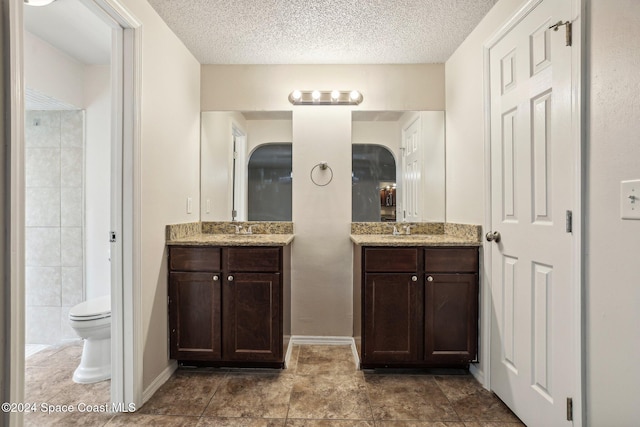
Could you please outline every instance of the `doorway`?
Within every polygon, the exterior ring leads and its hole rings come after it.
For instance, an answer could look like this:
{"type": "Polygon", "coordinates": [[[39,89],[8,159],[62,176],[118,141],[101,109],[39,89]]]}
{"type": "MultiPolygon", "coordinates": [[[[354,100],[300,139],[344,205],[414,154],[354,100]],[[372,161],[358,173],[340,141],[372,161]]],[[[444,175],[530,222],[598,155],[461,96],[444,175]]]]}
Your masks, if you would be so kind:
{"type": "MultiPolygon", "coordinates": [[[[137,265],[133,255],[137,252],[134,242],[135,201],[139,172],[133,167],[135,154],[139,143],[137,126],[140,112],[135,100],[139,99],[140,53],[141,49],[139,33],[140,23],[134,18],[115,0],[80,0],[79,7],[86,7],[111,28],[111,98],[112,102],[111,121],[111,188],[118,191],[111,191],[111,230],[115,241],[110,243],[112,311],[112,376],[111,401],[140,404],[142,395],[140,314],[133,309],[139,299],[139,290],[133,286],[133,276],[137,265]]],[[[11,232],[9,238],[12,255],[10,259],[10,288],[11,302],[8,317],[11,327],[8,339],[9,345],[7,365],[11,374],[7,379],[8,401],[24,402],[24,372],[25,326],[23,312],[25,305],[25,293],[23,282],[25,268],[24,235],[25,212],[24,207],[25,192],[24,171],[25,166],[23,138],[24,128],[24,97],[22,89],[25,76],[23,65],[24,48],[23,39],[24,6],[22,2],[11,1],[5,11],[11,16],[10,25],[6,31],[9,40],[8,71],[10,84],[10,116],[9,131],[11,161],[9,195],[11,206],[9,221],[11,232]]],[[[10,413],[9,417],[12,425],[20,425],[22,421],[21,413],[10,413]]]]}
{"type": "Polygon", "coordinates": [[[576,123],[580,121],[579,96],[579,53],[579,32],[574,32],[573,45],[566,27],[574,15],[571,0],[529,1],[486,46],[487,93],[490,109],[487,115],[487,167],[490,186],[487,190],[489,209],[485,250],[487,275],[490,287],[491,338],[490,349],[490,388],[528,425],[582,425],[581,365],[580,250],[580,229],[571,223],[580,211],[580,137],[576,123]]]}

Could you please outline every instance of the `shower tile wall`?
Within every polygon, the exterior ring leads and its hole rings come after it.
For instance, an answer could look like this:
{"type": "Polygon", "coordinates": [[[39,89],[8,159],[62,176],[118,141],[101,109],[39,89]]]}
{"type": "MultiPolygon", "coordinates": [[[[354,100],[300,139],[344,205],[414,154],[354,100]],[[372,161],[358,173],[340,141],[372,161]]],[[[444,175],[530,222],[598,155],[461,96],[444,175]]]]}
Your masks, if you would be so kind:
{"type": "Polygon", "coordinates": [[[67,320],[69,309],[83,300],[84,287],[83,282],[83,247],[84,125],[84,111],[27,111],[25,120],[26,194],[26,269],[25,273],[26,287],[26,344],[54,344],[64,340],[77,338],[67,320]]]}

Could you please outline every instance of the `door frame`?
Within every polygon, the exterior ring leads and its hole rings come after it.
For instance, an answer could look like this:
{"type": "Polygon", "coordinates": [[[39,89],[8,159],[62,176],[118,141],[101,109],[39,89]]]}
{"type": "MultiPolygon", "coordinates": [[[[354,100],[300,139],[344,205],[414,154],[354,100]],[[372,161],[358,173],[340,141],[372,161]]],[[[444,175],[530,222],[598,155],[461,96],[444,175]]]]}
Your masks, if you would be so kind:
{"type": "MultiPolygon", "coordinates": [[[[121,154],[112,171],[117,171],[121,192],[112,199],[112,210],[121,212],[119,224],[114,224],[120,237],[112,247],[112,263],[115,259],[118,273],[112,280],[112,366],[111,399],[114,403],[133,403],[138,408],[142,403],[142,363],[143,351],[140,284],[140,143],[141,139],[140,128],[141,119],[140,102],[142,71],[141,67],[142,49],[142,26],[118,0],[80,0],[94,11],[113,20],[124,31],[114,38],[112,61],[120,72],[113,81],[114,93],[120,93],[114,104],[114,130],[118,134],[111,142],[121,154]]],[[[8,49],[7,77],[3,84],[9,84],[7,91],[9,120],[6,124],[10,159],[8,175],[10,208],[9,215],[9,287],[5,304],[8,309],[6,316],[9,347],[3,365],[5,383],[4,390],[6,402],[24,402],[25,380],[25,284],[24,280],[25,264],[24,247],[25,193],[24,121],[23,0],[5,0],[3,4],[6,26],[3,36],[7,38],[5,45],[8,49]]],[[[10,426],[23,425],[23,413],[9,413],[8,420],[10,426]]]]}
{"type": "MultiPolygon", "coordinates": [[[[585,49],[585,24],[586,0],[570,0],[572,16],[565,19],[572,21],[572,65],[571,78],[572,82],[571,99],[572,106],[571,139],[575,155],[573,160],[575,173],[574,179],[576,184],[574,189],[575,205],[573,213],[573,265],[571,269],[572,279],[571,283],[574,305],[574,323],[578,332],[573,343],[577,359],[574,363],[575,388],[577,395],[573,397],[573,426],[582,426],[586,420],[585,395],[585,374],[584,369],[585,351],[584,347],[585,341],[583,277],[584,267],[583,237],[584,229],[582,218],[584,210],[584,145],[585,95],[585,70],[587,69],[585,49]]],[[[484,231],[492,230],[491,153],[491,105],[490,82],[490,50],[544,0],[527,0],[525,4],[510,18],[483,44],[484,100],[484,167],[485,209],[484,231]]],[[[482,369],[475,369],[474,373],[487,389],[491,390],[491,381],[490,358],[492,300],[491,295],[491,242],[483,241],[483,271],[481,275],[481,310],[480,327],[481,341],[480,358],[484,361],[482,369]]]]}

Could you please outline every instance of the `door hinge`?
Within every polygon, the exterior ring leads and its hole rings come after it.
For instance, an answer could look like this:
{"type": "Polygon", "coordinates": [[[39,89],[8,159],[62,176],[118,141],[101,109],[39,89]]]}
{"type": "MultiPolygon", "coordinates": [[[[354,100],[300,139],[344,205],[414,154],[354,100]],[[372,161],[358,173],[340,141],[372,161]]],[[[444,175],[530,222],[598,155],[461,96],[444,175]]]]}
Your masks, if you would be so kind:
{"type": "Polygon", "coordinates": [[[552,29],[557,32],[560,26],[565,26],[566,34],[565,32],[566,42],[566,46],[572,46],[572,24],[570,21],[562,22],[561,20],[548,28],[552,29]]]}
{"type": "Polygon", "coordinates": [[[112,231],[110,231],[109,234],[109,241],[111,242],[115,242],[117,241],[116,236],[116,232],[112,231]]]}
{"type": "Polygon", "coordinates": [[[566,233],[572,233],[572,212],[571,210],[567,210],[566,213],[566,233]]]}
{"type": "Polygon", "coordinates": [[[573,405],[572,398],[568,397],[566,401],[567,421],[572,421],[573,419],[573,405]]]}

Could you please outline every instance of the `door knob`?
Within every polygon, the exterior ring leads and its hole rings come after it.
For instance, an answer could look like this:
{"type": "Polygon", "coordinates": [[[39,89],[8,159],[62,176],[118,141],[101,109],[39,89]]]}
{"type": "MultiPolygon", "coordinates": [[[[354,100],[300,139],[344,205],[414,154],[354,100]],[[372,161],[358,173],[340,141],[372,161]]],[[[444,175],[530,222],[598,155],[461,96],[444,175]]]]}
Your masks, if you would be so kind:
{"type": "Polygon", "coordinates": [[[219,280],[219,276],[218,275],[214,275],[213,277],[213,281],[217,281],[219,280]]]}
{"type": "Polygon", "coordinates": [[[234,279],[235,278],[231,275],[229,275],[227,280],[230,282],[232,282],[234,279]]]}
{"type": "Polygon", "coordinates": [[[496,243],[500,242],[501,236],[499,232],[497,231],[493,231],[495,232],[488,232],[486,235],[486,240],[490,242],[493,241],[497,242],[496,243]]]}
{"type": "Polygon", "coordinates": [[[417,276],[415,275],[414,274],[411,278],[412,281],[415,282],[418,280],[417,276]]]}

